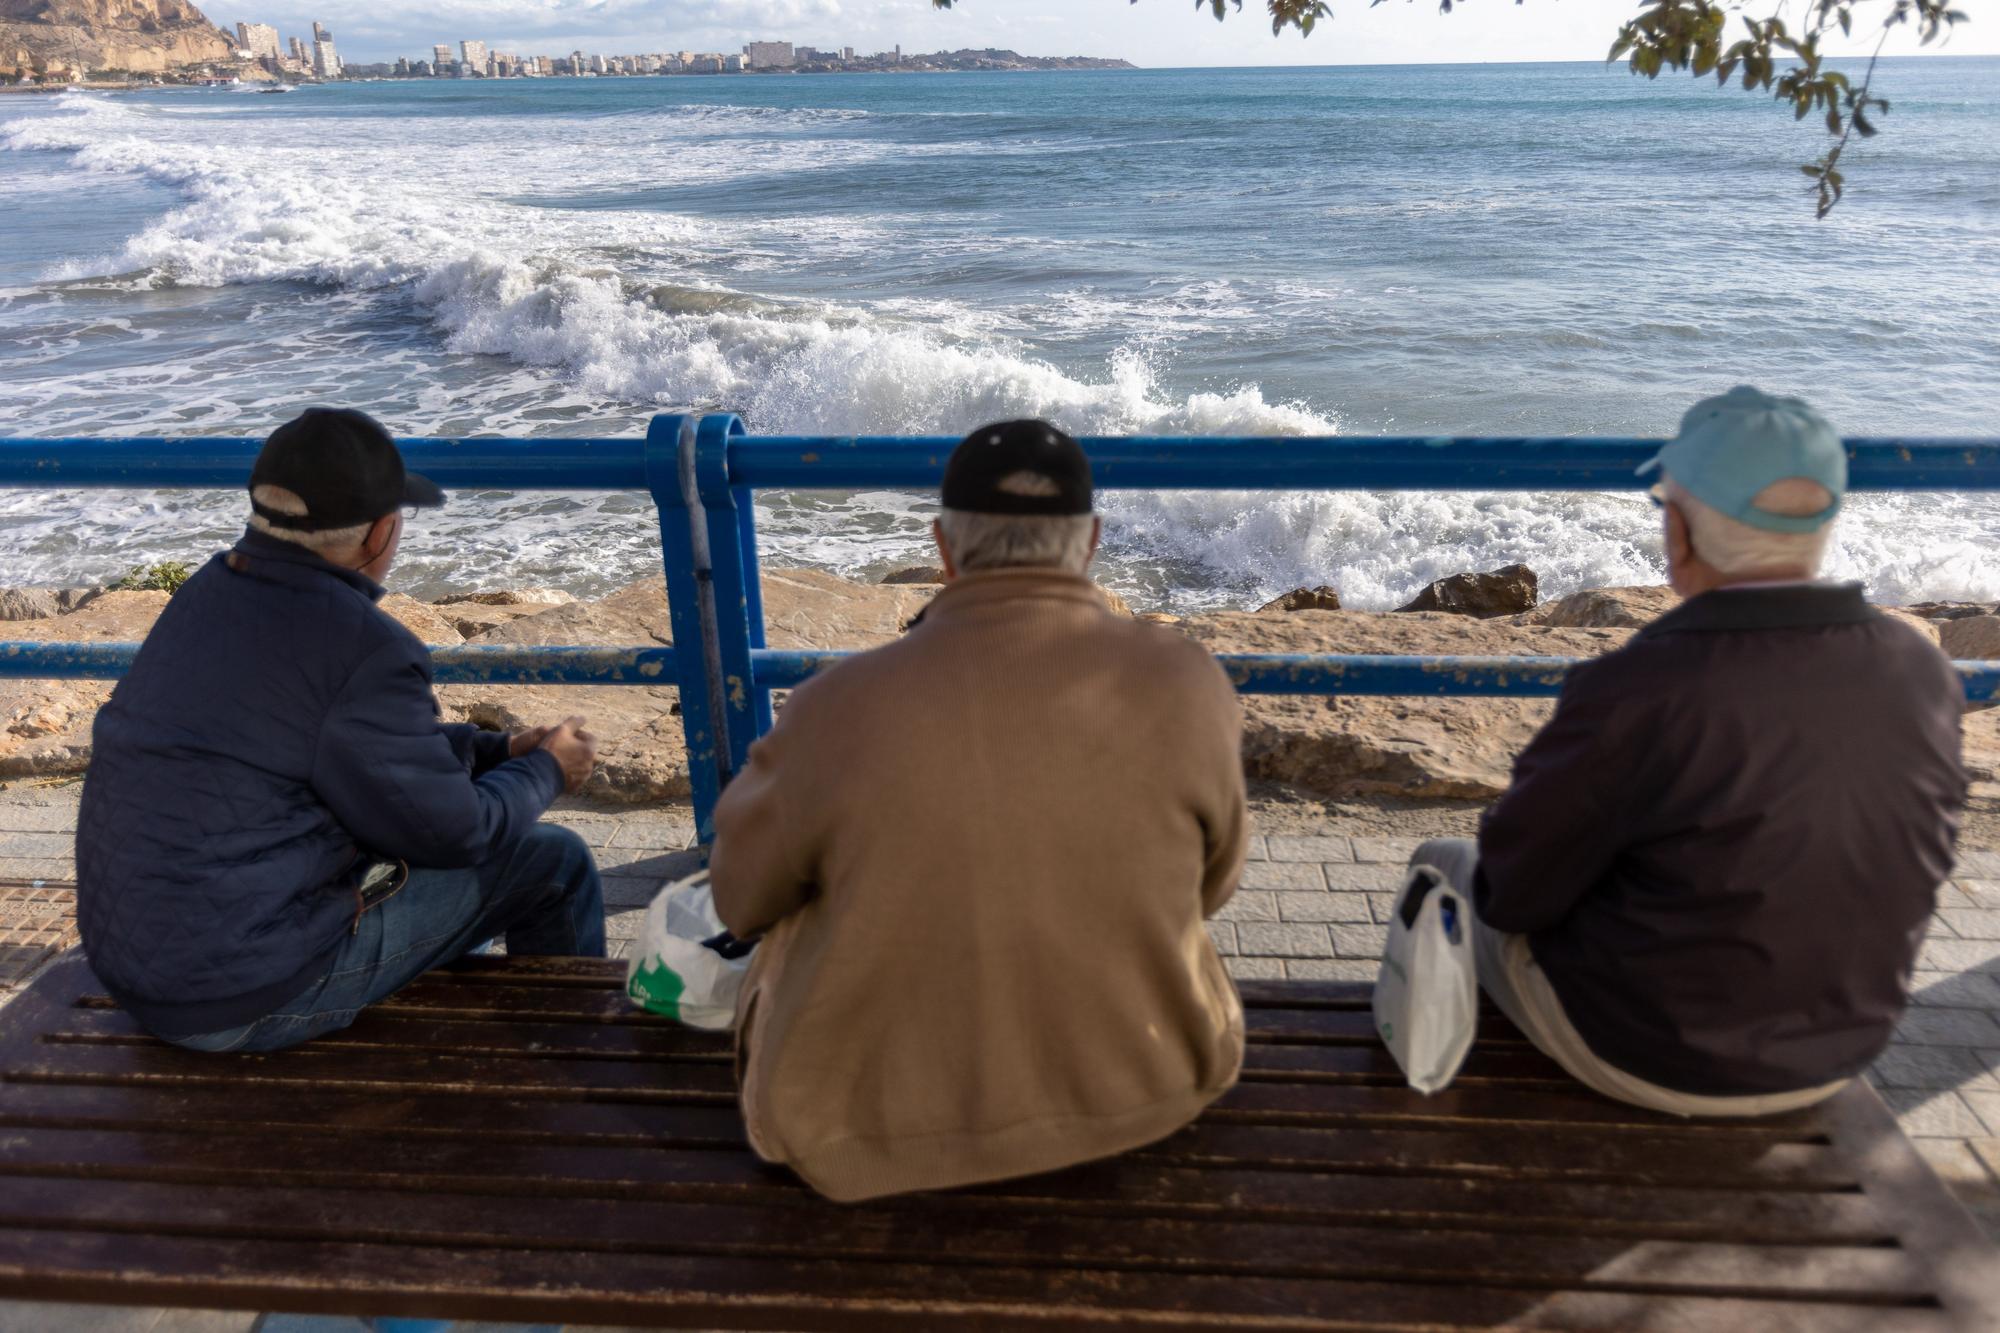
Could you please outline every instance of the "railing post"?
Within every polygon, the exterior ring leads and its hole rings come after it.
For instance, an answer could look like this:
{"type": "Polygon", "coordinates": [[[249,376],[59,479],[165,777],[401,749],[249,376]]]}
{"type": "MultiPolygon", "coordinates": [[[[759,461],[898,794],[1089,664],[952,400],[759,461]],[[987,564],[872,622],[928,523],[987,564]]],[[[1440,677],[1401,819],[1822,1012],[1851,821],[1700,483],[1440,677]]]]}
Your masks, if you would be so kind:
{"type": "Polygon", "coordinates": [[[725,782],[745,765],[749,748],[768,724],[768,702],[760,709],[749,654],[762,640],[761,590],[757,587],[754,548],[746,562],[745,543],[755,544],[748,493],[729,484],[728,441],[745,433],[740,418],[726,412],[702,416],[695,431],[695,472],[713,572],[716,642],[720,661],[726,753],[725,782]]]}
{"type": "Polygon", "coordinates": [[[703,847],[713,842],[713,815],[725,774],[726,742],[722,718],[720,673],[713,634],[714,612],[710,594],[708,542],[694,479],[695,417],[661,413],[649,422],[645,450],[647,484],[657,509],[672,633],[676,651],[677,681],[697,835],[703,847]]]}

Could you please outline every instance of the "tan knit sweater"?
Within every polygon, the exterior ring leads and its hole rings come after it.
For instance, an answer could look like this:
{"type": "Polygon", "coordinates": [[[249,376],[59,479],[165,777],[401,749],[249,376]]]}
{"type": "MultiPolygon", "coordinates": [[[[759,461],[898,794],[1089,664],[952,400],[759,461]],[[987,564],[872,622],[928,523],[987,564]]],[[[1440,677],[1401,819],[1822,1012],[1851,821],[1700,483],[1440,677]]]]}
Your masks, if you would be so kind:
{"type": "Polygon", "coordinates": [[[1241,1004],[1201,923],[1234,892],[1246,837],[1238,700],[1208,652],[1170,630],[1108,613],[1088,580],[1043,569],[970,574],[948,585],[906,638],[837,666],[796,690],[718,807],[711,879],[721,919],[740,937],[766,931],[739,1009],[738,1068],[752,1146],[834,1199],[851,1200],[1037,1173],[1139,1146],[1174,1132],[1235,1081],[1244,1049],[1241,1004]]]}

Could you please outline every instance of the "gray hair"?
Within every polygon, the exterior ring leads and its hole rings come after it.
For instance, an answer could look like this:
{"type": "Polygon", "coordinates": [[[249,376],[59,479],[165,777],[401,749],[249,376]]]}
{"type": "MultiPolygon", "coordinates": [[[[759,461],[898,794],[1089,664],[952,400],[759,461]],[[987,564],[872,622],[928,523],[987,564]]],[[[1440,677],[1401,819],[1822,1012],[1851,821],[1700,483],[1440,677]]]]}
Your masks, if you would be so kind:
{"type": "Polygon", "coordinates": [[[941,511],[938,521],[954,564],[960,572],[1025,567],[1053,567],[1077,574],[1085,574],[1091,561],[1095,516],[1091,514],[1046,516],[987,514],[948,509],[941,511]]]}
{"type": "MultiPolygon", "coordinates": [[[[1685,517],[1694,553],[1727,577],[1741,577],[1757,573],[1799,570],[1816,576],[1831,536],[1832,520],[1809,533],[1781,533],[1753,527],[1725,515],[1693,496],[1670,477],[1664,477],[1660,489],[1685,517]]],[[[1770,484],[1752,500],[1756,507],[1777,515],[1806,516],[1822,512],[1834,499],[1822,485],[1804,478],[1789,478],[1770,484]]]]}
{"type": "MultiPolygon", "coordinates": [[[[319,554],[353,548],[365,541],[373,524],[364,524],[333,529],[310,531],[278,526],[253,510],[248,525],[256,531],[279,540],[298,545],[319,554]]],[[[285,515],[305,515],[309,511],[302,498],[288,489],[269,485],[259,485],[250,492],[253,502],[285,515]]]]}

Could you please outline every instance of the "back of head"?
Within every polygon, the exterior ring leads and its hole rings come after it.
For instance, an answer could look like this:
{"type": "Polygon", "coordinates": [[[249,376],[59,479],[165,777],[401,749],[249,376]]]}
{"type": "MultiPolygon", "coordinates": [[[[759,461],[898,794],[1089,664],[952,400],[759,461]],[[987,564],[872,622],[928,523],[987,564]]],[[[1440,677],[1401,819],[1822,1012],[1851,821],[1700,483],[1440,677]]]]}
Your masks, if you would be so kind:
{"type": "Polygon", "coordinates": [[[364,539],[373,523],[406,505],[430,507],[443,503],[444,493],[426,478],[407,471],[394,441],[383,427],[366,414],[353,409],[311,408],[270,433],[253,465],[249,485],[252,510],[249,526],[265,535],[323,553],[353,548],[364,539]]]}
{"type": "Polygon", "coordinates": [[[1011,568],[1049,568],[1082,575],[1089,566],[1097,530],[1089,461],[1074,439],[1052,425],[1038,420],[1017,420],[986,426],[970,433],[953,452],[945,471],[939,527],[955,568],[964,573],[1011,568]]]}
{"type": "Polygon", "coordinates": [[[1809,577],[1818,571],[1847,482],[1846,452],[1835,430],[1801,400],[1770,396],[1746,385],[1696,403],[1684,416],[1677,436],[1640,470],[1662,470],[1664,492],[1686,519],[1693,553],[1726,578],[1809,577]]]}

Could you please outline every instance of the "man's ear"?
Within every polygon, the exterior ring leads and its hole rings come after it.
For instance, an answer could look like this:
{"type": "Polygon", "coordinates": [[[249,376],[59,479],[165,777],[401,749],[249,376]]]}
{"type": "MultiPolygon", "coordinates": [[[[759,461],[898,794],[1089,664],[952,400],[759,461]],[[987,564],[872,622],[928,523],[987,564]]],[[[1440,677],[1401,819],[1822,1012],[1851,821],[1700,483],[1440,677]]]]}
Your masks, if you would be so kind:
{"type": "Polygon", "coordinates": [[[957,578],[956,564],[945,538],[941,522],[934,519],[932,526],[932,532],[940,557],[941,563],[948,581],[957,578]]]}
{"type": "Polygon", "coordinates": [[[363,553],[366,563],[371,563],[385,552],[394,535],[394,528],[399,516],[395,511],[372,523],[363,541],[363,553]]]}
{"type": "Polygon", "coordinates": [[[1691,554],[1691,543],[1688,524],[1685,515],[1673,501],[1669,500],[1664,505],[1664,542],[1666,563],[1670,569],[1684,563],[1691,554]]]}
{"type": "Polygon", "coordinates": [[[1093,524],[1087,561],[1093,559],[1099,548],[1102,534],[1102,521],[1101,516],[1093,516],[1093,524]]]}

